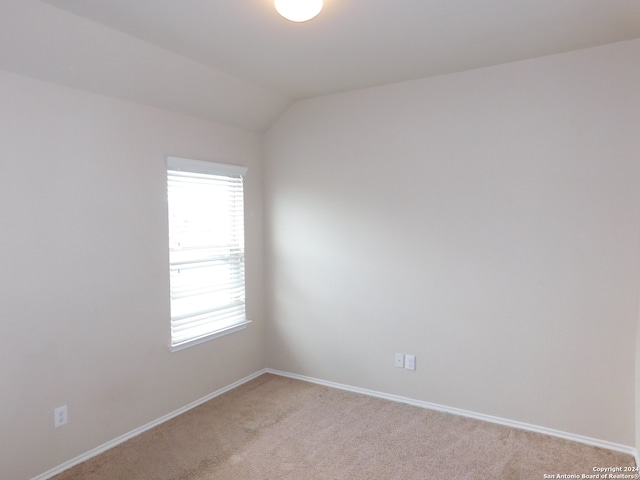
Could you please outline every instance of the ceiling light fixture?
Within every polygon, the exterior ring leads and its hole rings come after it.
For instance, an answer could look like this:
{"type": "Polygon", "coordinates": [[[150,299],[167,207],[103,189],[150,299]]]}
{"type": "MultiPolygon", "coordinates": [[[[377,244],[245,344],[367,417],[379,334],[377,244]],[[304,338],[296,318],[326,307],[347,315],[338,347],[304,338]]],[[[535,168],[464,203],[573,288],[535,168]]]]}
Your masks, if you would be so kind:
{"type": "Polygon", "coordinates": [[[310,20],[319,14],[323,6],[323,0],[275,0],[274,2],[275,8],[282,17],[293,22],[304,22],[310,20]]]}

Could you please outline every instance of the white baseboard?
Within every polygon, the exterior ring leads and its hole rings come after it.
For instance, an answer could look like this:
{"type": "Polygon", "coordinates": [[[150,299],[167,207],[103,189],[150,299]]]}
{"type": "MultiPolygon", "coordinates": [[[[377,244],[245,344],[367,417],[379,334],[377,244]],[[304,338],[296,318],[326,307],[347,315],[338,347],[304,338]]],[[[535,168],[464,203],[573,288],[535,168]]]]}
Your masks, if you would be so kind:
{"type": "Polygon", "coordinates": [[[589,445],[616,451],[634,456],[636,464],[640,466],[640,458],[636,449],[632,447],[615,443],[560,431],[552,429],[487,415],[412,399],[400,396],[351,386],[267,368],[254,373],[155,420],[143,426],[133,430],[64,463],[42,474],[31,479],[34,480],[46,480],[70,468],[104,452],[138,435],[196,407],[265,373],[282,376],[339,389],[367,395],[429,409],[480,420],[515,428],[553,436],[589,445]]]}
{"type": "Polygon", "coordinates": [[[300,375],[267,368],[266,373],[287,377],[335,388],[407,404],[419,407],[453,414],[519,429],[543,434],[623,453],[634,456],[636,464],[640,466],[638,451],[633,447],[548,428],[470,411],[412,399],[400,396],[351,386],[300,375]]]}
{"type": "Polygon", "coordinates": [[[56,467],[32,479],[33,480],[46,480],[70,468],[104,452],[136,436],[200,405],[261,375],[268,371],[263,369],[201,398],[187,405],[157,419],[141,427],[135,429],[87,452],[56,467]]]}

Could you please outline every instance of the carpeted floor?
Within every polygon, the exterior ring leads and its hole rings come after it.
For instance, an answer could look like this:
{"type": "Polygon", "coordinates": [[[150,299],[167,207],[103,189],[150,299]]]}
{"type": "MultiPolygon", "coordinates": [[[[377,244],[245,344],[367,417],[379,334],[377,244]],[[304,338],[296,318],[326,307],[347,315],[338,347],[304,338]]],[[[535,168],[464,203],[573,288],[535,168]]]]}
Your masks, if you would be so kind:
{"type": "Polygon", "coordinates": [[[594,475],[593,467],[635,466],[632,456],[552,437],[330,388],[269,374],[265,374],[53,478],[57,480],[133,480],[138,479],[165,480],[425,480],[573,478],[557,475],[594,475]]]}

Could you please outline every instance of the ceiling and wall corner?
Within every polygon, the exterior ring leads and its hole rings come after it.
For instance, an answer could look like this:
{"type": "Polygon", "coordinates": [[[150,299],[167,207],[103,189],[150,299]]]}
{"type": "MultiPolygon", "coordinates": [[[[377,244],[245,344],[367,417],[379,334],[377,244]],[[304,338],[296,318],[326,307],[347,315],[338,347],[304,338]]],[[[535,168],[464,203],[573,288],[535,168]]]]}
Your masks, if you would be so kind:
{"type": "Polygon", "coordinates": [[[36,0],[0,0],[0,69],[74,88],[141,104],[157,107],[211,121],[258,132],[263,130],[290,105],[291,100],[278,93],[200,62],[36,0]]]}
{"type": "Polygon", "coordinates": [[[640,2],[633,0],[552,0],[526,1],[490,0],[480,3],[469,0],[442,0],[390,2],[386,0],[327,0],[319,17],[300,25],[287,21],[277,14],[271,0],[224,1],[122,0],[1,0],[0,31],[0,69],[135,102],[159,107],[260,132],[265,130],[296,99],[456,72],[601,45],[640,37],[640,2]]]}

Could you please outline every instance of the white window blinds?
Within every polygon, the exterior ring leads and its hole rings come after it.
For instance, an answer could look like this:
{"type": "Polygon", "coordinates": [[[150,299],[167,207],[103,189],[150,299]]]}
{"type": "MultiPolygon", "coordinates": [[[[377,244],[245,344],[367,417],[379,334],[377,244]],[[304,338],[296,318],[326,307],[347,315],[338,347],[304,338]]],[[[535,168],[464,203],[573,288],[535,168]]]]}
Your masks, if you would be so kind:
{"type": "Polygon", "coordinates": [[[192,344],[242,328],[248,323],[245,314],[244,221],[243,176],[248,169],[241,167],[172,157],[167,157],[170,263],[171,323],[171,344],[173,348],[192,344]]]}

